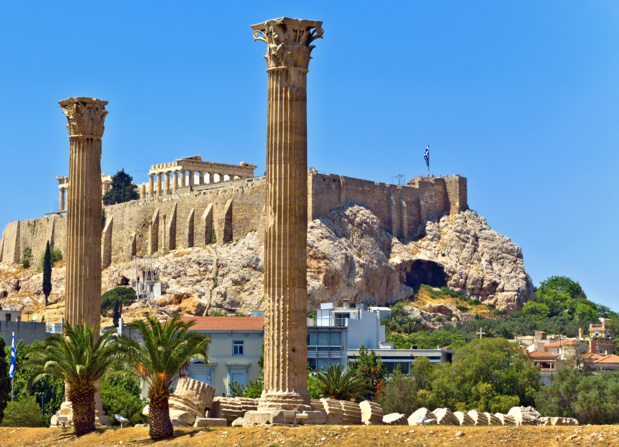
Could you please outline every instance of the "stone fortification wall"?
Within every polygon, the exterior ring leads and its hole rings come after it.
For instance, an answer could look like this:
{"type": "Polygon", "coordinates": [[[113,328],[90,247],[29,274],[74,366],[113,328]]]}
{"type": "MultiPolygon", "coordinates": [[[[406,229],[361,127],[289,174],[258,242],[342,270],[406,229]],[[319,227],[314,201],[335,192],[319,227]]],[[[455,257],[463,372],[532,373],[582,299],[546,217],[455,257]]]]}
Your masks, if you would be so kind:
{"type": "Polygon", "coordinates": [[[11,222],[7,226],[4,231],[0,243],[0,262],[6,264],[19,263],[23,256],[24,249],[28,247],[32,249],[32,264],[36,265],[39,261],[40,256],[44,253],[47,241],[50,241],[50,245],[60,247],[64,255],[66,244],[66,236],[67,224],[66,213],[56,213],[42,218],[11,222]]]}
{"type": "Polygon", "coordinates": [[[407,186],[391,185],[329,174],[325,175],[310,174],[309,185],[309,221],[324,216],[332,210],[350,203],[356,203],[366,206],[379,218],[385,229],[400,239],[409,240],[419,236],[423,231],[427,220],[447,214],[454,214],[468,209],[466,186],[466,178],[458,176],[448,177],[417,178],[408,182],[407,186]]]}
{"type": "MultiPolygon", "coordinates": [[[[230,181],[224,184],[200,185],[179,189],[171,195],[143,199],[105,207],[106,220],[102,235],[102,256],[104,269],[111,263],[129,261],[133,255],[143,256],[175,249],[212,244],[211,236],[215,236],[217,244],[241,238],[252,231],[262,230],[264,226],[264,212],[266,181],[261,177],[251,179],[230,181]]],[[[310,221],[327,215],[331,210],[353,203],[367,207],[378,217],[384,229],[403,240],[413,239],[423,233],[426,221],[447,214],[454,214],[468,209],[466,178],[458,176],[413,179],[404,186],[391,185],[330,174],[309,173],[308,178],[308,217],[310,221]]],[[[41,218],[9,223],[4,230],[0,244],[0,262],[10,264],[20,262],[25,247],[31,247],[36,263],[48,240],[65,254],[67,222],[66,213],[54,213],[41,218]]]]}

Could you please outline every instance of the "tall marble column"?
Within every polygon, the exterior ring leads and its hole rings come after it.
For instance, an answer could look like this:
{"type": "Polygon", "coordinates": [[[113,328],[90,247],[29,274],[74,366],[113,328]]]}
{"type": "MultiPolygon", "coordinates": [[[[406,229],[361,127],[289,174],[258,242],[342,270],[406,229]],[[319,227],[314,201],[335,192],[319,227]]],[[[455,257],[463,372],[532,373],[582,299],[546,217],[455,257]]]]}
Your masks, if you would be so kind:
{"type": "Polygon", "coordinates": [[[157,189],[156,194],[157,196],[161,196],[162,194],[162,187],[163,173],[158,173],[157,176],[157,183],[156,187],[157,189]]]}
{"type": "Polygon", "coordinates": [[[265,303],[264,388],[258,410],[267,411],[286,409],[302,410],[311,408],[307,387],[307,272],[307,162],[306,77],[314,40],[323,36],[322,22],[285,18],[279,18],[252,26],[254,39],[267,43],[268,102],[267,121],[267,174],[264,289],[265,303]]]}
{"type": "Polygon", "coordinates": [[[60,193],[59,198],[59,210],[60,212],[65,211],[65,188],[61,187],[62,188],[59,188],[60,193]]]}
{"type": "Polygon", "coordinates": [[[104,121],[107,114],[105,107],[109,102],[91,98],[75,97],[58,102],[67,118],[70,141],[70,158],[69,175],[71,186],[68,190],[68,211],[65,321],[71,324],[86,322],[92,326],[100,324],[101,280],[101,239],[102,191],[100,161],[101,157],[101,141],[104,131],[104,121]]]}
{"type": "Polygon", "coordinates": [[[180,187],[185,187],[186,185],[186,171],[183,169],[181,169],[180,174],[180,187]]]}
{"type": "Polygon", "coordinates": [[[148,191],[148,198],[152,198],[154,195],[154,174],[148,174],[149,178],[148,191]]]}
{"type": "Polygon", "coordinates": [[[166,172],[162,174],[164,177],[164,195],[169,195],[170,193],[170,182],[171,172],[166,172]]]}

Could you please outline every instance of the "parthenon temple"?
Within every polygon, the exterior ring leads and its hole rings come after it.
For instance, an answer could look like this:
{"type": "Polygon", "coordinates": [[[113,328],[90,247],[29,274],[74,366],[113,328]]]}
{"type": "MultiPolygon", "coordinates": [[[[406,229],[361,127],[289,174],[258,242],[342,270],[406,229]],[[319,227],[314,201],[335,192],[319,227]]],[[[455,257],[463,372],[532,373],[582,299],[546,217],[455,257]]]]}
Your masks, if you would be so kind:
{"type": "MultiPolygon", "coordinates": [[[[172,194],[179,189],[234,180],[253,178],[256,165],[244,162],[236,165],[203,161],[200,155],[178,159],[173,162],[153,165],[149,171],[149,182],[137,185],[141,199],[163,196],[172,194]]],[[[69,183],[69,177],[63,176],[57,176],[60,194],[59,199],[59,212],[66,211],[66,200],[69,183]]],[[[112,176],[101,173],[102,195],[111,190],[112,184],[112,176]]]]}
{"type": "Polygon", "coordinates": [[[149,172],[149,183],[139,185],[140,198],[147,198],[171,194],[180,188],[198,185],[210,184],[233,180],[253,178],[256,165],[242,162],[238,165],[233,165],[203,161],[201,156],[198,155],[179,159],[173,162],[153,165],[149,172]],[[208,182],[205,180],[208,175],[208,182]]]}

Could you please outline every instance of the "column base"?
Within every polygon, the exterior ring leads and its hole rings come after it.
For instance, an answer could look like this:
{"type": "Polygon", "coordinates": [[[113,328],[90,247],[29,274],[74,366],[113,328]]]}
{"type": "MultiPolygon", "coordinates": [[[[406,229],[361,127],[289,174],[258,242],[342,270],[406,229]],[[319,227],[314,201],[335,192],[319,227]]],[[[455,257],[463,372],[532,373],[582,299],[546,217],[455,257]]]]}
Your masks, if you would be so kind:
{"type": "Polygon", "coordinates": [[[272,392],[270,393],[264,393],[259,400],[257,410],[260,412],[268,412],[286,410],[294,410],[299,412],[310,411],[314,410],[309,395],[303,395],[296,393],[284,393],[272,392]]]}

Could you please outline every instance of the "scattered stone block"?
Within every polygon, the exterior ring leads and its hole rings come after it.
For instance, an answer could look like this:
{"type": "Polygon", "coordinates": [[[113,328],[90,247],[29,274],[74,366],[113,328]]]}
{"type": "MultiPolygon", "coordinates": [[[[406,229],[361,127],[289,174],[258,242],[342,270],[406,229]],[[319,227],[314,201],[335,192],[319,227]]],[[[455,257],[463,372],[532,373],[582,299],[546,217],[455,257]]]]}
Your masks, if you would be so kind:
{"type": "Polygon", "coordinates": [[[235,420],[244,416],[245,412],[243,409],[243,403],[236,398],[216,397],[213,401],[211,408],[208,412],[208,418],[223,418],[227,420],[230,425],[235,420]]]}
{"type": "Polygon", "coordinates": [[[321,399],[327,418],[327,425],[357,425],[361,424],[361,411],[359,406],[356,402],[344,401],[333,399],[321,399]]]}
{"type": "Polygon", "coordinates": [[[433,420],[436,424],[436,416],[426,408],[422,407],[417,410],[408,417],[408,425],[421,425],[426,424],[426,420],[427,421],[433,420]]]}
{"type": "Polygon", "coordinates": [[[502,423],[500,419],[488,412],[484,412],[484,414],[486,417],[488,421],[488,425],[494,425],[498,426],[503,424],[502,423]]]}
{"type": "Polygon", "coordinates": [[[300,414],[308,416],[300,418],[297,414],[297,422],[302,425],[323,425],[327,423],[327,414],[323,411],[307,411],[300,414]]]}
{"type": "Polygon", "coordinates": [[[361,413],[361,422],[366,425],[382,425],[384,413],[383,415],[382,405],[372,402],[366,400],[360,403],[359,405],[361,413]]]}
{"type": "Polygon", "coordinates": [[[453,413],[459,421],[459,425],[463,426],[468,425],[474,425],[474,420],[466,413],[465,413],[457,411],[453,413]]]}
{"type": "Polygon", "coordinates": [[[407,419],[405,415],[404,414],[396,413],[390,413],[392,414],[385,415],[383,418],[383,424],[386,425],[407,425],[407,419]]]}
{"type": "Polygon", "coordinates": [[[436,419],[438,425],[460,425],[458,418],[447,408],[438,408],[432,412],[436,419]]]}
{"type": "Polygon", "coordinates": [[[503,426],[515,426],[516,424],[514,417],[500,413],[496,413],[494,416],[498,418],[501,422],[503,426]]]}
{"type": "Polygon", "coordinates": [[[227,424],[227,420],[222,418],[196,418],[194,425],[194,427],[200,427],[221,426],[226,426],[227,424]]]}
{"type": "Polygon", "coordinates": [[[194,424],[196,417],[190,413],[179,410],[177,410],[170,408],[169,412],[173,425],[177,426],[191,426],[194,424]],[[174,423],[174,421],[178,421],[176,425],[174,423]]]}
{"type": "Polygon", "coordinates": [[[284,411],[275,411],[271,412],[265,411],[250,411],[245,413],[244,420],[245,426],[261,425],[272,424],[287,424],[286,416],[284,411]]]}
{"type": "Polygon", "coordinates": [[[488,420],[485,414],[476,410],[472,410],[468,412],[468,414],[474,422],[474,425],[488,425],[488,420]]]}

